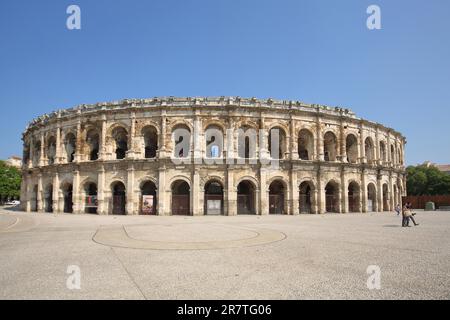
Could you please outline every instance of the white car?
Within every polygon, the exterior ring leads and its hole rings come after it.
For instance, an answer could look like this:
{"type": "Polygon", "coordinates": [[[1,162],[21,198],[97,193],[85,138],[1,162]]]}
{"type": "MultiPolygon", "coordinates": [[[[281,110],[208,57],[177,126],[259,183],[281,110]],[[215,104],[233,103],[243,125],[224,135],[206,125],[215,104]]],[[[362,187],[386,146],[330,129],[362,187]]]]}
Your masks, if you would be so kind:
{"type": "Polygon", "coordinates": [[[11,201],[7,202],[4,204],[10,206],[19,205],[20,203],[20,201],[16,200],[11,201]]]}

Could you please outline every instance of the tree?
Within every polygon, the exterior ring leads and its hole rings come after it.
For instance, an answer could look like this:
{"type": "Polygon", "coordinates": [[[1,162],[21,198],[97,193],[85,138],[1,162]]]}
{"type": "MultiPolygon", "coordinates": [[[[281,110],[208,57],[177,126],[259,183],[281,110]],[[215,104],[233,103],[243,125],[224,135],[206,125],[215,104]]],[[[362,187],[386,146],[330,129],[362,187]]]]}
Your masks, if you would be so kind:
{"type": "Polygon", "coordinates": [[[20,170],[14,167],[8,165],[3,161],[0,160],[0,202],[10,199],[20,199],[21,175],[20,170]]]}
{"type": "Polygon", "coordinates": [[[406,171],[407,171],[407,189],[408,195],[443,195],[450,194],[450,175],[447,174],[440,171],[434,166],[418,165],[420,166],[409,166],[406,171]]]}

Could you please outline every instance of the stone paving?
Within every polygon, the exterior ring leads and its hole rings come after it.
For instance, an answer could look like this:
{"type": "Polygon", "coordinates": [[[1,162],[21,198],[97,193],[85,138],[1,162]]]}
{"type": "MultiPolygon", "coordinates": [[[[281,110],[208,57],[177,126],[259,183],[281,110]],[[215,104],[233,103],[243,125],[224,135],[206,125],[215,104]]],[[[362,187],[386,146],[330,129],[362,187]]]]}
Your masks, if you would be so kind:
{"type": "Polygon", "coordinates": [[[419,227],[401,228],[399,217],[392,213],[330,215],[203,217],[173,217],[28,214],[3,208],[0,213],[0,299],[395,299],[450,299],[450,212],[418,212],[417,219],[420,223],[419,227]],[[367,268],[372,265],[379,266],[381,271],[381,290],[367,289],[367,268]],[[79,266],[81,273],[81,290],[67,289],[68,266],[79,266]]]}

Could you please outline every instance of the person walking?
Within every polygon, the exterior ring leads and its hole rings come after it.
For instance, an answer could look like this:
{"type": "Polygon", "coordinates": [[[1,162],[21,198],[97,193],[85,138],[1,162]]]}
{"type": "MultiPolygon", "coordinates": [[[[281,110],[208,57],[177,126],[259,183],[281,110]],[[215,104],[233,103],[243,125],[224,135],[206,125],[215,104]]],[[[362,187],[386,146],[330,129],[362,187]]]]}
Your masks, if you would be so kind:
{"type": "Polygon", "coordinates": [[[404,204],[402,210],[402,227],[410,227],[409,224],[409,222],[411,214],[407,206],[407,204],[404,204]]]}
{"type": "Polygon", "coordinates": [[[397,204],[395,208],[396,213],[397,211],[397,216],[399,216],[401,212],[401,208],[402,209],[400,205],[401,204],[397,204]]]}

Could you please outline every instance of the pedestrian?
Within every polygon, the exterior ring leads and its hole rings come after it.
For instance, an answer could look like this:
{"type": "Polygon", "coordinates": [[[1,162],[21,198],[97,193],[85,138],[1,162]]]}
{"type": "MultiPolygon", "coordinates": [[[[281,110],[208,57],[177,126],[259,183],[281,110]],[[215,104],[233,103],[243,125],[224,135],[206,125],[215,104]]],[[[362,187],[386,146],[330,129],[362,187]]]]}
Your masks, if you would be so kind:
{"type": "Polygon", "coordinates": [[[396,213],[397,211],[397,216],[399,216],[401,212],[401,208],[402,209],[400,205],[401,204],[397,204],[395,208],[396,213]]]}
{"type": "Polygon", "coordinates": [[[402,227],[409,227],[409,223],[410,215],[411,215],[409,209],[407,208],[407,204],[404,204],[403,208],[402,209],[402,227]]]}

